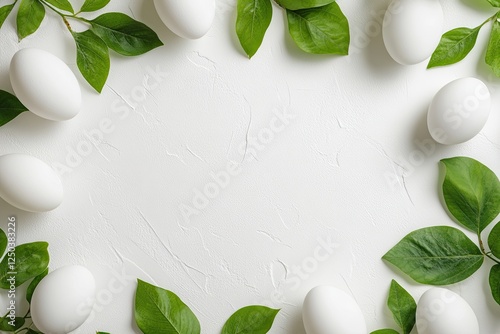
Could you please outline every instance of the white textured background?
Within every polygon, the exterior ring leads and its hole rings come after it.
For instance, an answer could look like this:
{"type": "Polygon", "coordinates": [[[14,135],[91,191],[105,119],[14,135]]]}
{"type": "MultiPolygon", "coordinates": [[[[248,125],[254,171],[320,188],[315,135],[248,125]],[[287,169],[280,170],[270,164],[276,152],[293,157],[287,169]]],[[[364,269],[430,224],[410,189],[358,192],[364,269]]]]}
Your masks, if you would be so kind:
{"type": "MultiPolygon", "coordinates": [[[[288,36],[282,11],[276,6],[273,20],[259,53],[250,61],[243,55],[234,32],[235,0],[217,0],[216,20],[210,32],[202,40],[188,41],[176,37],[161,23],[151,1],[113,1],[105,11],[122,11],[152,26],[166,45],[138,58],[125,58],[113,54],[110,78],[101,96],[91,90],[76,69],[74,44],[59,18],[50,13],[37,33],[18,44],[12,14],[0,32],[0,89],[12,91],[8,77],[9,60],[18,49],[30,46],[43,48],[62,58],[78,75],[84,96],[84,109],[75,119],[62,123],[49,122],[27,113],[0,129],[0,153],[29,153],[55,166],[71,162],[71,171],[62,176],[66,194],[63,204],[53,212],[42,214],[23,213],[0,200],[0,226],[6,227],[8,215],[18,216],[18,243],[42,240],[50,242],[51,269],[70,264],[83,264],[92,269],[98,279],[100,295],[96,311],[79,333],[101,330],[116,334],[139,333],[133,324],[134,277],[140,277],[177,293],[199,317],[203,333],[218,333],[226,319],[238,308],[257,303],[282,309],[270,333],[304,334],[300,307],[307,290],[319,284],[331,284],[351,293],[363,310],[370,330],[385,327],[396,327],[385,305],[390,281],[394,277],[417,298],[427,289],[399,275],[380,260],[381,256],[410,231],[430,225],[454,225],[442,207],[438,193],[439,159],[463,154],[478,159],[500,174],[500,80],[493,78],[483,61],[487,30],[482,31],[476,48],[464,62],[450,67],[427,71],[425,63],[411,67],[398,66],[385,52],[376,17],[388,6],[388,1],[360,0],[339,2],[350,21],[353,39],[350,57],[311,56],[300,52],[288,36]],[[424,153],[416,142],[431,143],[425,122],[427,107],[436,91],[451,80],[466,76],[477,76],[487,82],[495,97],[493,112],[483,132],[467,144],[451,147],[431,144],[424,153]],[[179,208],[183,205],[191,205],[196,193],[213,181],[211,175],[227,170],[228,163],[239,163],[240,172],[206,206],[185,220],[179,208]],[[266,135],[273,119],[284,111],[295,116],[271,141],[252,143],[253,138],[266,135]],[[113,128],[90,147],[86,136],[105,121],[113,128]],[[314,253],[325,242],[335,243],[335,249],[328,258],[314,259],[314,253]],[[113,274],[125,275],[118,292],[108,293],[113,274]],[[163,81],[145,91],[143,82],[154,83],[153,70],[160,71],[163,81]],[[360,39],[363,29],[376,29],[367,46],[360,39]],[[69,153],[81,150],[87,154],[79,159],[69,153]]],[[[480,321],[482,334],[500,333],[500,309],[490,297],[486,266],[466,282],[451,287],[471,303],[480,321]]],[[[443,0],[446,30],[460,26],[476,26],[492,13],[488,6],[470,8],[471,0],[443,0]]]]}

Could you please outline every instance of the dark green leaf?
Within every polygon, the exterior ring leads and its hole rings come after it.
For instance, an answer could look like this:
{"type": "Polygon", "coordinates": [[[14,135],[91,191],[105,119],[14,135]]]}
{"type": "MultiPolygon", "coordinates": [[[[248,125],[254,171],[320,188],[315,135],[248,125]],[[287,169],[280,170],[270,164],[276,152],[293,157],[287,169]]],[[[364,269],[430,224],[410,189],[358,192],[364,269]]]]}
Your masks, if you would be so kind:
{"type": "Polygon", "coordinates": [[[237,11],[236,32],[242,47],[250,58],[255,54],[261,45],[266,32],[270,24],[272,17],[272,7],[271,0],[238,0],[237,11]]]}
{"type": "Polygon", "coordinates": [[[415,324],[416,312],[417,305],[415,301],[411,295],[400,285],[394,280],[392,280],[390,290],[388,301],[388,307],[391,311],[393,315],[394,320],[403,331],[403,334],[409,334],[412,330],[415,324]]]}
{"type": "Polygon", "coordinates": [[[379,329],[381,330],[377,330],[370,333],[371,334],[399,334],[396,330],[390,329],[379,329]]]}
{"type": "Polygon", "coordinates": [[[45,16],[45,9],[43,5],[37,0],[21,0],[17,16],[17,30],[18,36],[20,40],[34,33],[39,27],[45,16]]]}
{"type": "Polygon", "coordinates": [[[16,330],[21,328],[24,324],[25,323],[25,319],[21,317],[15,317],[15,321],[9,318],[1,318],[0,321],[0,330],[3,331],[12,332],[16,330]]]}
{"type": "Polygon", "coordinates": [[[268,333],[272,326],[275,318],[279,311],[278,309],[274,309],[263,306],[247,306],[236,311],[227,321],[222,330],[222,334],[263,334],[268,333]]]}
{"type": "Polygon", "coordinates": [[[6,5],[2,7],[0,7],[0,28],[1,28],[6,19],[11,12],[14,7],[14,4],[9,4],[11,5],[6,5]]]}
{"type": "Polygon", "coordinates": [[[438,285],[447,285],[462,281],[470,276],[479,269],[483,262],[484,258],[479,248],[461,231],[455,228],[444,226],[438,226],[421,229],[412,232],[405,237],[387,253],[383,257],[384,260],[392,264],[416,281],[423,284],[438,285]]]}
{"type": "Polygon", "coordinates": [[[499,6],[500,8],[500,0],[488,0],[489,3],[493,6],[498,8],[499,6]]]}
{"type": "Polygon", "coordinates": [[[96,334],[109,334],[111,333],[105,332],[96,332],[96,334]]]}
{"type": "Polygon", "coordinates": [[[347,55],[349,50],[350,37],[349,26],[347,19],[336,2],[334,2],[328,5],[316,8],[296,10],[287,10],[288,29],[290,34],[297,45],[304,51],[313,54],[330,54],[347,55]]]}
{"type": "Polygon", "coordinates": [[[147,52],[153,49],[163,45],[156,33],[143,23],[136,21],[123,13],[106,13],[89,22],[92,26],[92,31],[104,41],[108,47],[120,54],[127,56],[136,56],[147,52]]]}
{"type": "Polygon", "coordinates": [[[496,264],[491,268],[489,278],[489,283],[493,298],[499,305],[500,303],[500,265],[496,264]]]}
{"type": "Polygon", "coordinates": [[[0,258],[2,257],[5,252],[6,248],[7,250],[8,241],[6,233],[1,229],[0,230],[0,258]]]}
{"type": "Polygon", "coordinates": [[[0,90],[0,126],[2,126],[9,122],[15,118],[20,114],[28,110],[17,98],[17,97],[7,92],[0,90]]]}
{"type": "Polygon", "coordinates": [[[80,11],[83,12],[91,12],[99,10],[105,7],[110,1],[111,0],[86,0],[82,7],[80,11]]]}
{"type": "Polygon", "coordinates": [[[16,287],[44,272],[49,263],[48,243],[44,242],[32,242],[34,243],[23,244],[16,247],[13,253],[15,254],[15,267],[8,263],[12,261],[13,257],[9,251],[0,263],[0,289],[9,289],[11,284],[7,279],[15,277],[15,285],[16,287]],[[14,272],[17,274],[14,275],[10,272],[14,272]]]}
{"type": "Polygon", "coordinates": [[[500,23],[498,19],[494,21],[492,30],[491,32],[485,60],[488,65],[492,68],[495,75],[500,77],[500,23]]]}
{"type": "Polygon", "coordinates": [[[44,0],[48,3],[57,8],[67,12],[74,13],[74,10],[71,4],[68,0],[44,0]]]}
{"type": "Polygon", "coordinates": [[[27,289],[26,296],[26,300],[29,302],[27,303],[31,303],[32,296],[36,288],[40,282],[48,273],[49,268],[46,268],[44,272],[34,278],[29,285],[27,289]]]}
{"type": "Polygon", "coordinates": [[[276,0],[276,1],[280,6],[285,8],[287,9],[294,10],[312,8],[323,6],[331,3],[335,1],[336,0],[276,0]]]}
{"type": "Polygon", "coordinates": [[[500,222],[498,222],[491,231],[488,237],[488,245],[490,249],[490,250],[495,257],[500,258],[500,222]]]}
{"type": "Polygon", "coordinates": [[[429,68],[448,65],[456,63],[460,61],[466,57],[475,45],[481,26],[473,29],[463,27],[461,28],[457,28],[447,32],[443,35],[438,46],[432,55],[427,68],[429,68]]]}
{"type": "Polygon", "coordinates": [[[500,212],[500,183],[497,177],[488,167],[473,159],[465,157],[456,157],[440,160],[446,167],[446,173],[443,185],[443,194],[448,210],[459,223],[477,234],[484,230],[500,212]]]}
{"type": "Polygon", "coordinates": [[[105,42],[91,31],[89,30],[80,33],[72,32],[76,44],[77,50],[77,64],[79,69],[83,76],[87,81],[96,91],[100,93],[106,82],[109,73],[110,65],[110,61],[108,48],[105,42]]]}
{"type": "Polygon", "coordinates": [[[190,308],[179,299],[173,292],[157,287],[138,279],[138,285],[135,298],[135,319],[138,326],[144,334],[200,334],[200,325],[198,320],[190,308]]]}
{"type": "Polygon", "coordinates": [[[26,333],[27,334],[44,334],[41,332],[37,331],[30,328],[29,328],[26,333]]]}

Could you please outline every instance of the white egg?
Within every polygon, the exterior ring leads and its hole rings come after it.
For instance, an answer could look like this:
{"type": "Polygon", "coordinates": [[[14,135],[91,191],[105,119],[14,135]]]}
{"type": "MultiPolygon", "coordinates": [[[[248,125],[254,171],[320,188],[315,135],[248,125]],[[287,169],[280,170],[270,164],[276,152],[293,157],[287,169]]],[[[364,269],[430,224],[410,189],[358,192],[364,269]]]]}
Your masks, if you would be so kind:
{"type": "Polygon", "coordinates": [[[303,323],[307,334],[367,334],[367,329],[364,317],[359,307],[353,298],[343,291],[331,286],[319,286],[312,289],[305,298],[302,310],[303,323]]]}
{"type": "Polygon", "coordinates": [[[68,66],[60,59],[48,52],[40,49],[30,48],[26,48],[18,51],[13,57],[10,64],[10,79],[15,94],[19,99],[30,111],[43,118],[56,121],[62,121],[70,119],[77,115],[81,108],[82,102],[80,86],[74,74],[68,66]]]}
{"type": "Polygon", "coordinates": [[[61,203],[63,199],[63,188],[61,180],[53,169],[44,162],[32,156],[23,154],[9,154],[0,156],[0,197],[10,204],[22,210],[33,212],[44,212],[52,210],[58,207],[61,203]]]}
{"type": "Polygon", "coordinates": [[[383,26],[383,39],[387,50],[391,57],[397,62],[403,65],[412,65],[420,63],[429,58],[439,43],[442,34],[444,18],[443,11],[439,0],[393,0],[388,9],[384,17],[383,26]]]}
{"type": "Polygon", "coordinates": [[[416,323],[417,329],[419,334],[479,334],[479,328],[478,321],[474,312],[470,306],[465,300],[455,293],[447,289],[439,288],[431,288],[423,294],[419,301],[417,306],[416,323]]]}
{"type": "Polygon", "coordinates": [[[480,80],[468,77],[455,80],[444,86],[435,96],[428,110],[427,121],[429,131],[432,137],[438,142],[442,144],[449,145],[458,144],[470,140],[480,132],[488,119],[491,107],[491,98],[490,93],[486,85],[480,80]]]}
{"type": "Polygon", "coordinates": [[[36,288],[33,294],[31,304],[31,314],[34,325],[41,331],[46,334],[65,334],[70,332],[82,325],[89,316],[92,310],[95,299],[95,280],[91,272],[84,267],[76,265],[60,268],[48,274],[39,284],[36,288]]]}
{"type": "Polygon", "coordinates": [[[165,25],[174,33],[181,37],[189,39],[198,39],[205,35],[211,28],[215,15],[215,0],[154,0],[155,7],[159,16],[165,25]]]}

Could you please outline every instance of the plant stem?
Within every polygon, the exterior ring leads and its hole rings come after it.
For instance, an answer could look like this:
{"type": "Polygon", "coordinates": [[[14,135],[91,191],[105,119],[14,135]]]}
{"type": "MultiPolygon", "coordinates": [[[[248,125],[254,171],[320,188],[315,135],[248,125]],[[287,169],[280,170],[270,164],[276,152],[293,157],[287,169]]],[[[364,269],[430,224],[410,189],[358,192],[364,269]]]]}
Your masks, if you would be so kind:
{"type": "Polygon", "coordinates": [[[500,11],[499,11],[484,21],[478,28],[481,28],[482,27],[489,22],[494,20],[495,19],[499,17],[500,13],[500,11]]]}
{"type": "Polygon", "coordinates": [[[480,249],[483,254],[484,255],[497,264],[500,264],[500,261],[493,257],[490,252],[486,252],[483,241],[482,240],[480,234],[478,234],[478,239],[480,247],[480,249]]]}
{"type": "Polygon", "coordinates": [[[64,23],[70,32],[72,33],[73,31],[69,22],[66,18],[70,18],[78,20],[84,22],[88,22],[88,20],[78,16],[79,12],[74,14],[66,14],[60,11],[48,3],[44,0],[38,0],[48,8],[57,14],[61,17],[64,23]]]}

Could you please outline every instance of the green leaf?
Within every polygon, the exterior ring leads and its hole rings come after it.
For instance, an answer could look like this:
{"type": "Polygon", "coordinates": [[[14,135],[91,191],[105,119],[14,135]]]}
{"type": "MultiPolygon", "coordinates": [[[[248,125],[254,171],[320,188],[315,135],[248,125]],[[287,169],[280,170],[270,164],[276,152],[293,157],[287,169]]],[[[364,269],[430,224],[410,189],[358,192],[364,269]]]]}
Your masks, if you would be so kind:
{"type": "Polygon", "coordinates": [[[9,318],[1,318],[0,321],[0,330],[3,331],[12,332],[16,330],[21,328],[24,324],[25,323],[25,319],[21,317],[15,317],[14,323],[12,325],[12,320],[9,318]]]}
{"type": "Polygon", "coordinates": [[[14,7],[14,4],[9,4],[11,5],[6,5],[2,7],[0,7],[0,28],[1,28],[6,19],[11,12],[14,7]]]}
{"type": "Polygon", "coordinates": [[[485,59],[486,63],[492,68],[495,75],[500,77],[500,23],[498,19],[494,21],[492,30],[491,32],[485,59]]]}
{"type": "Polygon", "coordinates": [[[72,34],[76,43],[77,51],[77,64],[79,69],[83,76],[87,81],[97,92],[101,92],[106,82],[109,73],[110,65],[110,61],[108,48],[105,42],[91,31],[89,30],[79,33],[74,31],[72,34]]]}
{"type": "Polygon", "coordinates": [[[261,45],[266,32],[271,22],[272,16],[272,5],[270,0],[238,0],[237,10],[236,31],[238,37],[241,45],[246,53],[251,58],[255,54],[261,45]]]}
{"type": "Polygon", "coordinates": [[[481,27],[480,26],[473,29],[464,27],[454,29],[445,33],[442,37],[438,46],[432,55],[427,68],[431,68],[435,67],[448,65],[456,63],[464,59],[474,47],[481,27]]]}
{"type": "Polygon", "coordinates": [[[496,264],[491,268],[489,276],[489,283],[492,295],[495,301],[499,304],[500,304],[500,264],[496,264]]]}
{"type": "Polygon", "coordinates": [[[2,126],[9,122],[15,118],[20,114],[28,110],[17,98],[17,97],[5,91],[0,90],[0,126],[2,126]]]}
{"type": "Polygon", "coordinates": [[[135,319],[138,326],[144,334],[200,334],[200,325],[198,320],[189,307],[185,304],[172,292],[152,285],[141,280],[138,280],[138,285],[135,298],[135,319]]]}
{"type": "Polygon", "coordinates": [[[394,265],[417,282],[424,284],[437,285],[447,285],[462,281],[470,276],[479,269],[483,262],[484,258],[479,248],[461,231],[455,228],[444,226],[438,226],[420,229],[410,233],[405,237],[387,253],[383,257],[384,260],[394,265]]]}
{"type": "Polygon", "coordinates": [[[500,7],[500,0],[488,0],[488,2],[494,7],[498,7],[496,8],[500,7]]]}
{"type": "Polygon", "coordinates": [[[1,228],[0,230],[0,258],[2,257],[5,252],[5,251],[7,248],[8,243],[8,239],[6,234],[1,228]]]}
{"type": "Polygon", "coordinates": [[[490,250],[495,257],[500,258],[500,222],[498,222],[493,228],[490,233],[488,237],[488,245],[490,249],[490,250]]]}
{"type": "Polygon", "coordinates": [[[417,305],[415,301],[411,295],[400,285],[394,280],[392,280],[390,288],[389,296],[388,301],[388,307],[391,311],[393,315],[394,320],[403,331],[403,334],[409,334],[412,330],[415,324],[416,312],[417,305]]]}
{"type": "Polygon", "coordinates": [[[304,51],[313,54],[330,54],[347,55],[349,50],[350,37],[349,26],[347,19],[336,2],[334,2],[328,5],[316,8],[296,10],[287,10],[288,29],[290,34],[297,45],[304,51]]]}
{"type": "Polygon", "coordinates": [[[34,278],[29,285],[27,289],[26,296],[26,300],[29,302],[27,303],[31,303],[32,296],[36,288],[42,279],[46,276],[47,276],[49,270],[47,267],[44,272],[34,278]]]}
{"type": "Polygon", "coordinates": [[[473,159],[465,157],[457,157],[440,160],[446,166],[446,172],[443,187],[443,193],[446,204],[449,211],[457,221],[465,227],[478,234],[485,229],[500,212],[500,183],[497,176],[487,167],[481,163],[473,159]]]}
{"type": "Polygon", "coordinates": [[[44,334],[41,332],[37,331],[30,328],[29,327],[26,333],[27,334],[44,334]]]}
{"type": "Polygon", "coordinates": [[[44,242],[32,242],[34,243],[23,244],[16,247],[13,253],[15,256],[15,266],[11,266],[12,258],[10,251],[0,263],[0,289],[9,289],[11,284],[7,279],[11,278],[13,275],[15,278],[15,285],[16,287],[44,272],[49,263],[48,243],[44,242]],[[12,273],[13,271],[17,273],[14,276],[12,273]]]}
{"type": "Polygon", "coordinates": [[[71,4],[68,0],[44,0],[48,3],[57,8],[67,12],[74,13],[74,10],[71,4]]]}
{"type": "Polygon", "coordinates": [[[278,309],[274,309],[263,306],[247,306],[236,311],[226,322],[222,330],[222,334],[263,334],[268,333],[272,326],[275,318],[279,311],[278,309]]]}
{"type": "Polygon", "coordinates": [[[370,333],[371,334],[399,334],[396,330],[390,329],[379,329],[381,330],[377,330],[370,333]]]}
{"type": "Polygon", "coordinates": [[[92,31],[104,41],[109,48],[122,55],[129,56],[135,56],[143,54],[153,49],[163,45],[158,36],[154,31],[144,24],[135,20],[124,14],[120,13],[106,13],[89,22],[92,26],[92,31]]]}
{"type": "Polygon", "coordinates": [[[105,332],[96,332],[96,334],[109,334],[111,333],[105,332]]]}
{"type": "Polygon", "coordinates": [[[105,7],[110,1],[111,0],[86,0],[81,9],[80,8],[80,12],[91,12],[99,10],[105,7]]]}
{"type": "Polygon", "coordinates": [[[276,1],[280,6],[285,8],[291,10],[305,9],[318,7],[322,6],[327,5],[335,1],[336,0],[276,0],[276,1]]]}
{"type": "Polygon", "coordinates": [[[21,0],[17,16],[17,31],[19,39],[20,40],[34,33],[38,29],[42,22],[45,16],[45,9],[43,5],[37,0],[21,0]]]}

